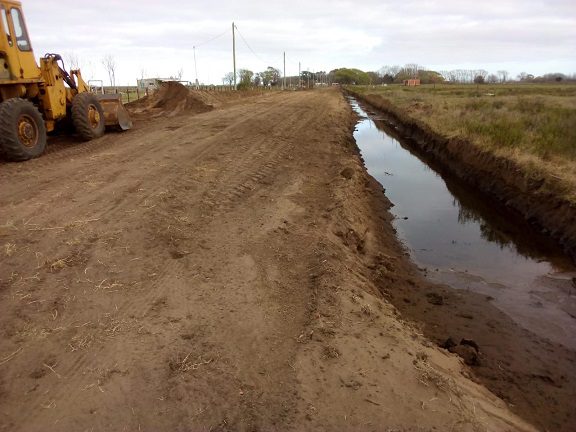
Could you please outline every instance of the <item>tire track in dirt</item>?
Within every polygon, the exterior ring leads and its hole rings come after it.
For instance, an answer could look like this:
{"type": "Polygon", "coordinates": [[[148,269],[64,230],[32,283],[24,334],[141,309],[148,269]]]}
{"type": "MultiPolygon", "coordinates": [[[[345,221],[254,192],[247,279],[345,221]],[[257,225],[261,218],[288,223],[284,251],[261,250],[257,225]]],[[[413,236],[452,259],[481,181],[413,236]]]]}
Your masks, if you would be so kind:
{"type": "MultiPolygon", "coordinates": [[[[257,140],[253,140],[251,145],[243,153],[242,157],[236,159],[234,165],[229,167],[226,171],[221,171],[215,181],[217,186],[208,190],[207,199],[211,202],[218,202],[217,206],[212,206],[203,216],[205,220],[214,220],[220,213],[233,211],[239,200],[249,192],[256,189],[256,184],[248,184],[248,179],[254,175],[259,176],[261,180],[272,174],[275,168],[289,150],[287,142],[283,142],[273,148],[268,147],[271,141],[271,137],[264,137],[257,140]],[[262,163],[265,159],[268,163],[262,163]]],[[[181,275],[185,268],[178,259],[171,261],[159,275],[159,279],[150,291],[150,295],[142,297],[136,302],[131,302],[129,307],[123,313],[139,316],[146,316],[155,303],[165,295],[167,282],[165,278],[170,278],[170,275],[181,275]]],[[[280,123],[276,123],[276,131],[287,132],[301,115],[301,113],[295,112],[280,123]]],[[[177,193],[190,185],[188,176],[177,176],[173,190],[177,193]]],[[[186,201],[194,202],[199,195],[198,191],[195,196],[186,195],[186,201]]],[[[259,113],[253,113],[253,118],[259,117],[259,113]]],[[[280,132],[275,132],[274,136],[280,135],[280,132]]]]}
{"type": "MultiPolygon", "coordinates": [[[[269,145],[271,137],[265,137],[261,139],[252,141],[250,147],[242,153],[242,157],[234,159],[234,165],[227,170],[228,175],[222,170],[217,183],[221,186],[215,190],[214,197],[220,196],[223,200],[223,205],[218,205],[206,216],[210,219],[223,212],[231,211],[241,197],[256,187],[256,183],[247,185],[251,177],[261,181],[273,173],[274,169],[284,157],[290,148],[285,141],[271,149],[269,145]],[[238,172],[244,175],[238,176],[238,172]]],[[[126,299],[123,305],[117,306],[117,316],[125,316],[146,317],[157,302],[165,296],[172,279],[183,274],[186,269],[182,262],[178,260],[171,260],[166,264],[161,272],[144,295],[139,295],[135,302],[132,298],[126,299]]],[[[90,349],[75,357],[69,365],[64,362],[59,364],[59,373],[67,379],[67,389],[63,385],[60,391],[54,392],[51,397],[55,400],[59,400],[70,393],[70,387],[78,389],[84,388],[90,384],[90,378],[85,376],[84,371],[90,368],[103,367],[103,365],[95,365],[94,360],[98,358],[106,358],[106,352],[114,351],[121,341],[113,340],[108,342],[98,350],[90,349]]],[[[177,192],[196,182],[188,176],[178,173],[172,177],[176,179],[172,189],[177,192]]],[[[299,114],[294,114],[275,126],[286,133],[298,119],[299,114]]],[[[109,214],[109,219],[113,219],[114,214],[126,210],[123,206],[112,207],[108,206],[103,213],[109,214]]],[[[195,153],[194,162],[212,153],[211,147],[207,146],[195,153]]],[[[197,190],[194,194],[186,196],[186,200],[193,202],[205,190],[197,190]]],[[[153,196],[165,187],[166,180],[147,196],[153,196]]],[[[39,407],[46,404],[45,397],[40,397],[34,404],[39,407]]],[[[256,117],[263,113],[254,113],[252,117],[256,117]]],[[[150,217],[152,223],[156,215],[150,217]]],[[[234,149],[230,150],[228,154],[234,153],[234,149]]],[[[222,152],[221,147],[218,151],[222,152]]]]}

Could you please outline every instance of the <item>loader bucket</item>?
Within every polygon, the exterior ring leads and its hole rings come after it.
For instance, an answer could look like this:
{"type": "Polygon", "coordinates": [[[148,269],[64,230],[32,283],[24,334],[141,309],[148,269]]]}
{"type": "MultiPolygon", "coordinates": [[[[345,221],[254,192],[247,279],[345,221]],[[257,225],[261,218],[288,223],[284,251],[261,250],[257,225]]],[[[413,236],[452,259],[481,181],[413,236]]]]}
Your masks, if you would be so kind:
{"type": "Polygon", "coordinates": [[[121,95],[115,94],[96,94],[97,97],[104,112],[106,127],[118,127],[123,130],[127,130],[132,128],[132,123],[129,114],[123,105],[121,99],[121,95]]]}

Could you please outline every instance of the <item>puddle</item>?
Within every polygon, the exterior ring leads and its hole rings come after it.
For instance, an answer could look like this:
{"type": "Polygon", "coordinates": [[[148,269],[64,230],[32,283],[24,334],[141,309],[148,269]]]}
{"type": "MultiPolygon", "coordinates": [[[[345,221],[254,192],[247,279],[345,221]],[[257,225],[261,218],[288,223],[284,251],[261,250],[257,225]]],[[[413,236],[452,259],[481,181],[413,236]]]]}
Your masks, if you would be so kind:
{"type": "Polygon", "coordinates": [[[379,115],[350,98],[351,106],[362,118],[357,125],[354,136],[370,174],[380,182],[386,190],[386,195],[395,206],[391,209],[396,218],[394,224],[399,236],[409,250],[414,261],[425,270],[427,277],[434,282],[448,284],[455,288],[470,290],[494,297],[494,304],[522,326],[539,335],[574,349],[576,345],[576,269],[569,258],[547,237],[537,232],[526,222],[498,203],[459,183],[440,167],[412,147],[379,115]]]}

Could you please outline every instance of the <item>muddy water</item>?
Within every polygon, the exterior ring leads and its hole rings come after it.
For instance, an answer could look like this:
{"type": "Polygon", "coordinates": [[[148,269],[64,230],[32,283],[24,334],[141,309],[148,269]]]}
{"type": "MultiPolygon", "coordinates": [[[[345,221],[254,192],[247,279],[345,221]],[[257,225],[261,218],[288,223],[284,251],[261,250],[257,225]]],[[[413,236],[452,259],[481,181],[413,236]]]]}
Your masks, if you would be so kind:
{"type": "Polygon", "coordinates": [[[386,190],[386,195],[394,205],[392,212],[395,216],[395,227],[414,260],[432,281],[447,284],[458,289],[472,290],[492,297],[495,304],[519,324],[537,334],[571,348],[576,348],[576,271],[569,258],[546,237],[537,232],[520,218],[493,200],[467,188],[452,178],[424,154],[420,154],[409,141],[399,136],[394,127],[378,114],[350,99],[351,106],[361,117],[354,135],[370,174],[378,180],[386,190]]]}

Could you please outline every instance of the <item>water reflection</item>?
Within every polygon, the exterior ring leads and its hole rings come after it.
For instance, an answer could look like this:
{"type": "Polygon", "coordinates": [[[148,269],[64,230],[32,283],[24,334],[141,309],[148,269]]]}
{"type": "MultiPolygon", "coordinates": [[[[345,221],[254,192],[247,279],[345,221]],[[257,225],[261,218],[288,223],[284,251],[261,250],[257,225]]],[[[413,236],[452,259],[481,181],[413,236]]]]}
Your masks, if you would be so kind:
{"type": "MultiPolygon", "coordinates": [[[[482,239],[510,252],[538,261],[549,260],[555,269],[564,270],[573,268],[571,260],[553,240],[534,229],[529,223],[514,211],[482,193],[463,184],[442,166],[433,155],[421,151],[408,138],[400,136],[399,132],[390,124],[382,119],[371,121],[381,134],[381,140],[392,140],[395,148],[400,147],[418,160],[422,171],[443,180],[443,184],[433,183],[438,186],[434,192],[437,196],[444,195],[443,188],[447,189],[452,206],[456,211],[456,221],[462,225],[472,224],[478,227],[482,239]]],[[[421,187],[409,192],[418,194],[422,189],[421,187]]],[[[413,173],[416,167],[411,166],[413,173]]]]}
{"type": "Polygon", "coordinates": [[[495,297],[495,304],[526,328],[568,346],[576,346],[576,321],[561,306],[574,300],[569,285],[575,270],[569,257],[548,237],[538,232],[515,212],[487,196],[461,183],[442,167],[432,155],[421,151],[383,119],[367,113],[351,99],[352,105],[360,115],[368,117],[358,123],[354,135],[368,170],[386,189],[386,195],[394,205],[392,212],[396,217],[395,228],[409,249],[413,258],[419,265],[434,271],[428,273],[433,280],[449,284],[457,288],[469,289],[495,297]]]}

